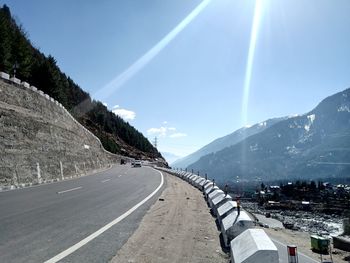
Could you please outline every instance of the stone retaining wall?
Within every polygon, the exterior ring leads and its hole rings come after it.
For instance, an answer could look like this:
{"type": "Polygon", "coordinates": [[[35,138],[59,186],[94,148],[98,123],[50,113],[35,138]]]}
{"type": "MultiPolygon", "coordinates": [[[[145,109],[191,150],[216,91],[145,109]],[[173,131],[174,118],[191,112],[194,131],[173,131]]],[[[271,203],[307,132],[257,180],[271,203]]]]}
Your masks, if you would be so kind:
{"type": "Polygon", "coordinates": [[[25,82],[9,79],[3,72],[0,77],[0,189],[14,188],[41,183],[60,180],[70,177],[83,175],[92,171],[105,168],[120,160],[120,156],[107,152],[103,147],[99,139],[74,119],[66,109],[57,101],[25,82]]]}

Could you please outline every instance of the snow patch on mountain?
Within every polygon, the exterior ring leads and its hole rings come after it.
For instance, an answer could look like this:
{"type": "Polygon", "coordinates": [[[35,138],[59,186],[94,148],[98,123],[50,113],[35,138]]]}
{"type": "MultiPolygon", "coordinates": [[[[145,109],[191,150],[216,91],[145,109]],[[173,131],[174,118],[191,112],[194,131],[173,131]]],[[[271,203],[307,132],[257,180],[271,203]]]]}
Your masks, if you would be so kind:
{"type": "Polygon", "coordinates": [[[310,114],[312,115],[308,115],[307,118],[308,122],[304,127],[304,128],[308,133],[310,130],[310,128],[313,123],[315,119],[315,114],[310,114]]]}
{"type": "Polygon", "coordinates": [[[253,144],[255,145],[250,145],[250,151],[257,151],[259,147],[258,148],[258,144],[253,144]]]}
{"type": "Polygon", "coordinates": [[[295,155],[301,152],[300,151],[299,149],[294,146],[296,145],[291,145],[293,146],[288,146],[286,147],[287,153],[291,155],[295,155]]]}
{"type": "Polygon", "coordinates": [[[340,112],[350,112],[350,109],[348,105],[341,105],[343,106],[339,107],[337,111],[340,112]]]}

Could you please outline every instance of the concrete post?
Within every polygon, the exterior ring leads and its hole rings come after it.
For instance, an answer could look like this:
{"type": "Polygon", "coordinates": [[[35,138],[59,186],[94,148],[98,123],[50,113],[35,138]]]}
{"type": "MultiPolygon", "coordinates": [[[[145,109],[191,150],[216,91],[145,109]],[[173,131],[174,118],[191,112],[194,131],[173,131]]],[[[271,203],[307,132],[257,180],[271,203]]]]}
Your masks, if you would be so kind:
{"type": "Polygon", "coordinates": [[[77,176],[78,174],[78,169],[76,164],[74,164],[75,168],[75,172],[77,176]]]}
{"type": "Polygon", "coordinates": [[[84,170],[85,175],[86,173],[86,167],[85,162],[83,162],[84,170]]]}
{"type": "Polygon", "coordinates": [[[349,235],[350,233],[350,218],[345,218],[344,220],[343,218],[343,223],[344,235],[349,235]]]}
{"type": "Polygon", "coordinates": [[[60,171],[61,179],[64,180],[63,170],[63,166],[61,160],[60,163],[60,171]]]}
{"type": "Polygon", "coordinates": [[[288,259],[288,263],[296,263],[300,262],[298,260],[297,247],[293,245],[288,245],[287,247],[288,259]]]}
{"type": "Polygon", "coordinates": [[[37,169],[37,179],[39,184],[42,183],[41,172],[40,168],[40,164],[38,163],[36,163],[37,169]]]}

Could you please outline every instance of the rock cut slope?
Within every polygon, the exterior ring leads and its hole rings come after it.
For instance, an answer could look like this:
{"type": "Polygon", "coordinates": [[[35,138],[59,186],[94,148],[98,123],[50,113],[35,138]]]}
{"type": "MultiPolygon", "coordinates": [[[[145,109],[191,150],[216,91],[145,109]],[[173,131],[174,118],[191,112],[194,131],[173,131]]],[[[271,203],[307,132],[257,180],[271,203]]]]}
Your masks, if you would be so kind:
{"type": "Polygon", "coordinates": [[[120,159],[121,156],[110,153],[105,150],[98,138],[80,124],[57,102],[44,93],[27,88],[21,85],[14,84],[0,79],[0,187],[19,187],[28,184],[33,184],[62,179],[68,177],[82,175],[90,171],[103,168],[120,159]]]}

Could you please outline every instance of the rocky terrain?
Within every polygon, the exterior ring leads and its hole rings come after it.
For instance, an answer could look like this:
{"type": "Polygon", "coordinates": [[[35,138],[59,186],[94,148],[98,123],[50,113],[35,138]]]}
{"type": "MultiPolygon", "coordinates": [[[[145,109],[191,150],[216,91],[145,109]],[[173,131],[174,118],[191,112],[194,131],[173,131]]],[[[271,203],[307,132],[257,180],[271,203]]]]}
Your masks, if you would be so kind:
{"type": "Polygon", "coordinates": [[[269,213],[271,217],[276,219],[280,221],[288,228],[295,230],[300,231],[327,236],[337,236],[343,233],[342,222],[343,218],[336,215],[329,215],[318,213],[304,211],[274,210],[267,210],[262,207],[258,207],[256,203],[244,202],[244,206],[248,211],[253,212],[259,214],[266,215],[266,213],[269,213]]]}

